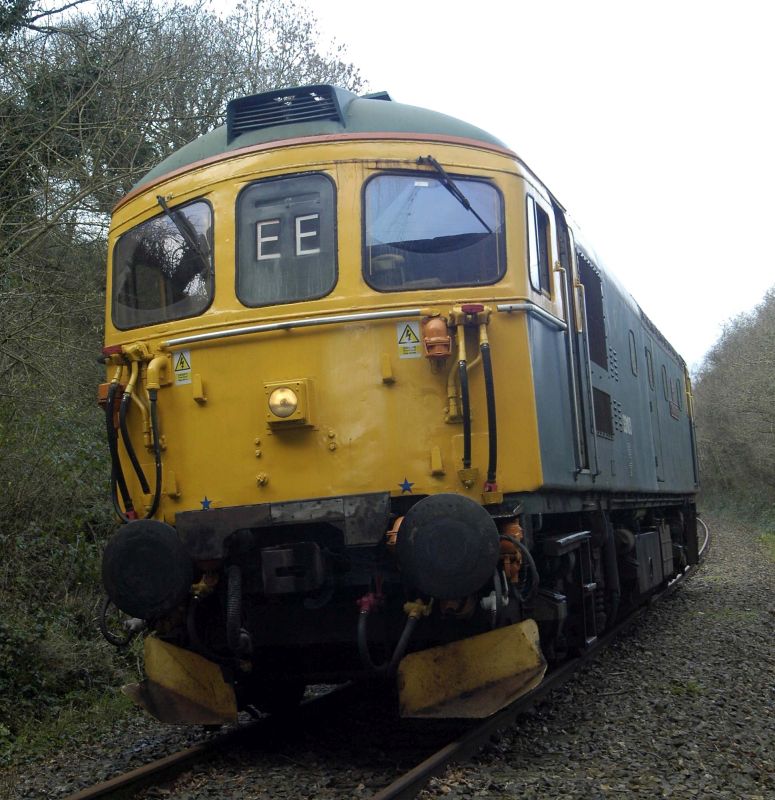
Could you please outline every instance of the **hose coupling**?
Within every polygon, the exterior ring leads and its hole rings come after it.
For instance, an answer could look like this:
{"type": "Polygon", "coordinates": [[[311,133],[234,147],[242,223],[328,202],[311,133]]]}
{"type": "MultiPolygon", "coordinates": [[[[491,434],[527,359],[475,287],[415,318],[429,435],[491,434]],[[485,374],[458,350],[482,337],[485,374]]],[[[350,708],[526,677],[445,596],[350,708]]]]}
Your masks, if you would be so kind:
{"type": "Polygon", "coordinates": [[[380,609],[384,604],[384,595],[381,593],[369,592],[356,601],[360,614],[367,615],[371,613],[372,611],[380,609]]]}
{"type": "Polygon", "coordinates": [[[432,599],[426,603],[419,598],[416,601],[405,603],[403,607],[404,611],[410,619],[417,619],[429,616],[431,612],[433,604],[433,599],[432,599]]]}

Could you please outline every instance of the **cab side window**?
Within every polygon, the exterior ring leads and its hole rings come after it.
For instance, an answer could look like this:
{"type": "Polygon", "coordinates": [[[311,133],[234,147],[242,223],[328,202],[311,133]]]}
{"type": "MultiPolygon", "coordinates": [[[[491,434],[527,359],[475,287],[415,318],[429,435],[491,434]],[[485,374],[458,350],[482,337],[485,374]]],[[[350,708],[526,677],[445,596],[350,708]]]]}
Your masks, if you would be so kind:
{"type": "Polygon", "coordinates": [[[527,199],[527,226],[528,260],[530,282],[534,290],[550,295],[549,218],[545,211],[528,194],[527,199]]]}

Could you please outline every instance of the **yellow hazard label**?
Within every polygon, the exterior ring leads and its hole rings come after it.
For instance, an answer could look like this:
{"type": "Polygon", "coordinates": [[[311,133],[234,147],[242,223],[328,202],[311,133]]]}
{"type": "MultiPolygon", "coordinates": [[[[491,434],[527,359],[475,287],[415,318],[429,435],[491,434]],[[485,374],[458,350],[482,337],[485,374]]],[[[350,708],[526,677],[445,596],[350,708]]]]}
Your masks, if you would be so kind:
{"type": "Polygon", "coordinates": [[[172,358],[176,385],[191,384],[192,380],[191,373],[191,361],[190,350],[175,351],[172,358]]]}
{"type": "Polygon", "coordinates": [[[414,331],[411,324],[406,324],[399,338],[399,344],[419,344],[419,337],[416,331],[414,331]]]}
{"type": "Polygon", "coordinates": [[[396,324],[396,334],[399,353],[399,358],[403,359],[408,358],[421,358],[420,335],[419,322],[402,322],[396,324]]]}

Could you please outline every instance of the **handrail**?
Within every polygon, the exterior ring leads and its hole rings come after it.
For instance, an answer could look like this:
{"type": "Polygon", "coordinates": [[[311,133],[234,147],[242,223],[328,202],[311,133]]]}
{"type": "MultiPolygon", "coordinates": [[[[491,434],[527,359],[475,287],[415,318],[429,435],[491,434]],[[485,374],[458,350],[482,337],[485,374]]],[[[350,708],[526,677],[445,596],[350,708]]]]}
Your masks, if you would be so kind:
{"type": "MultiPolygon", "coordinates": [[[[190,335],[167,340],[162,343],[168,348],[195,343],[258,333],[343,323],[423,316],[428,309],[418,307],[368,312],[292,319],[190,335]]],[[[515,311],[528,313],[557,329],[563,331],[567,329],[566,323],[532,302],[525,301],[515,303],[497,304],[497,311],[510,313],[515,311]]]]}
{"type": "Polygon", "coordinates": [[[597,438],[597,426],[594,403],[594,393],[592,380],[590,348],[589,343],[587,310],[585,289],[584,285],[580,281],[575,287],[581,295],[583,301],[580,305],[583,321],[583,330],[582,337],[584,345],[584,353],[586,365],[588,398],[591,424],[593,449],[595,464],[595,471],[593,474],[593,479],[601,474],[598,451],[597,438]]]}
{"type": "Polygon", "coordinates": [[[576,476],[585,468],[585,459],[588,463],[588,450],[586,440],[586,433],[582,421],[583,417],[579,405],[581,393],[575,358],[573,337],[575,333],[571,330],[571,323],[573,316],[571,309],[571,302],[568,271],[558,262],[555,267],[556,271],[560,273],[562,290],[561,294],[566,319],[568,326],[565,337],[568,380],[574,437],[574,456],[576,464],[576,476]],[[585,440],[582,446],[582,436],[585,440]]]}
{"type": "Polygon", "coordinates": [[[168,348],[197,342],[208,341],[265,332],[343,323],[417,316],[422,316],[427,309],[421,308],[406,308],[381,311],[293,319],[198,334],[171,339],[164,341],[163,345],[168,348]]]}
{"type": "Polygon", "coordinates": [[[529,314],[557,329],[563,331],[567,330],[567,325],[564,321],[532,302],[528,301],[496,305],[499,312],[505,312],[509,313],[517,311],[529,314]]]}

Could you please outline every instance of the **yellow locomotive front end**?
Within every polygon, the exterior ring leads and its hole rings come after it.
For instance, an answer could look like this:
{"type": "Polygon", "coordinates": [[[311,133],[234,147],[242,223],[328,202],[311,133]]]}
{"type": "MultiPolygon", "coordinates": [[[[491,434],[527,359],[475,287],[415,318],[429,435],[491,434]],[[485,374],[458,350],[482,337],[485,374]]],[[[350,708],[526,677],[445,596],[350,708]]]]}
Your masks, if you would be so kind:
{"type": "MultiPolygon", "coordinates": [[[[146,632],[146,681],[129,692],[162,720],[224,722],[249,703],[268,710],[298,698],[306,683],[397,673],[405,714],[486,715],[538,682],[545,669],[534,622],[526,617],[522,601],[538,587],[508,493],[533,491],[542,481],[526,316],[520,311],[528,293],[525,176],[511,152],[474,129],[416,109],[386,117],[389,102],[329,93],[349,110],[338,122],[286,121],[253,130],[250,120],[264,113],[265,95],[237,101],[225,129],[191,161],[163,165],[117,207],[111,228],[105,356],[109,381],[100,389],[113,461],[113,494],[124,523],[106,548],[102,574],[111,601],[146,632]]],[[[547,295],[536,307],[548,315],[562,315],[547,295]]],[[[311,95],[285,90],[286,108],[311,95]]],[[[325,103],[329,87],[313,87],[314,103],[325,103]]]]}

